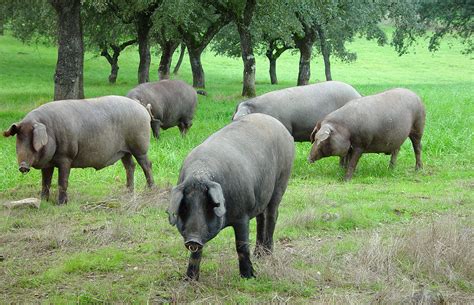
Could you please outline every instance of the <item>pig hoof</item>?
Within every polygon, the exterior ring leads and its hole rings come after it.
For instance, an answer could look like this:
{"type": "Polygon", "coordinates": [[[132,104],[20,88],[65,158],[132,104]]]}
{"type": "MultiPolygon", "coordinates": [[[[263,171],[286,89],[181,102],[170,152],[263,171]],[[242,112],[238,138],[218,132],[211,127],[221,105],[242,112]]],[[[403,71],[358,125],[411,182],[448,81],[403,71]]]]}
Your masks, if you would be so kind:
{"type": "Polygon", "coordinates": [[[256,277],[251,269],[250,271],[242,272],[241,271],[241,275],[240,273],[241,277],[247,279],[256,278],[256,277]]]}
{"type": "Polygon", "coordinates": [[[41,193],[41,200],[49,201],[49,193],[41,193]]]}
{"type": "Polygon", "coordinates": [[[197,281],[199,280],[199,275],[193,274],[188,274],[184,277],[184,281],[188,282],[197,281]]]}
{"type": "Polygon", "coordinates": [[[68,200],[67,196],[60,196],[58,199],[58,205],[62,205],[67,204],[68,200]]]}

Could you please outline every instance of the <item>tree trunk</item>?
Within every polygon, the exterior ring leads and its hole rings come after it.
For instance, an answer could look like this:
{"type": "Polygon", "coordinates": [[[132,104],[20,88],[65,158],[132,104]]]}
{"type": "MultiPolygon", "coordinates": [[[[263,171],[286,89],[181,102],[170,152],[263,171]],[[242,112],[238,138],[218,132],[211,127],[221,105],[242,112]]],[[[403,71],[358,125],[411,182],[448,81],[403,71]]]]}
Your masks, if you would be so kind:
{"type": "Polygon", "coordinates": [[[269,59],[270,63],[269,72],[272,86],[274,84],[278,84],[278,81],[276,71],[276,60],[275,58],[271,58],[269,59]]]}
{"type": "Polygon", "coordinates": [[[255,58],[253,52],[253,47],[251,35],[250,30],[250,26],[256,4],[256,0],[247,0],[245,6],[243,15],[243,19],[237,22],[237,27],[239,34],[240,38],[240,42],[242,53],[242,57],[244,65],[243,78],[243,83],[242,96],[248,97],[252,97],[256,96],[255,78],[256,68],[256,63],[255,58]]]}
{"type": "Polygon", "coordinates": [[[179,74],[178,73],[183,60],[186,47],[185,43],[181,43],[181,45],[180,54],[177,62],[174,68],[173,73],[175,75],[179,74]]]}
{"type": "Polygon", "coordinates": [[[300,51],[299,71],[297,85],[300,86],[306,85],[309,83],[310,77],[310,68],[311,58],[312,48],[312,44],[307,43],[303,43],[298,47],[300,51]]]}
{"type": "Polygon", "coordinates": [[[111,71],[109,76],[108,79],[110,84],[114,84],[116,81],[118,74],[119,67],[118,64],[118,58],[121,52],[112,47],[113,51],[113,56],[110,55],[106,47],[102,50],[101,55],[105,57],[109,63],[111,67],[111,71]]]}
{"type": "Polygon", "coordinates": [[[170,75],[170,68],[172,60],[173,55],[178,45],[177,43],[171,42],[167,42],[161,46],[161,51],[162,51],[158,70],[158,74],[159,80],[168,79],[169,79],[170,75]]]}
{"type": "Polygon", "coordinates": [[[55,81],[54,100],[73,99],[80,99],[84,98],[83,83],[83,63],[84,59],[83,38],[80,13],[81,9],[81,0],[49,0],[58,15],[58,56],[54,80],[55,81]]]}
{"type": "Polygon", "coordinates": [[[327,46],[326,38],[324,30],[320,27],[319,26],[317,30],[320,42],[321,54],[322,52],[325,68],[325,74],[327,82],[332,80],[330,62],[330,52],[328,44],[327,46]]]}
{"type": "Polygon", "coordinates": [[[242,96],[251,97],[256,96],[255,77],[256,67],[256,63],[251,44],[251,38],[250,31],[246,30],[239,31],[242,51],[242,57],[244,65],[243,78],[243,83],[242,96]]]}
{"type": "Polygon", "coordinates": [[[195,49],[189,46],[188,47],[188,51],[193,77],[193,87],[198,88],[205,88],[205,76],[201,61],[201,55],[203,50],[199,48],[195,49]]]}
{"type": "Polygon", "coordinates": [[[4,34],[4,23],[2,19],[0,19],[0,36],[3,36],[4,34]]]}
{"type": "Polygon", "coordinates": [[[113,62],[111,65],[111,72],[108,78],[110,84],[115,84],[118,76],[119,67],[118,64],[118,58],[114,58],[113,62]]]}
{"type": "Polygon", "coordinates": [[[138,83],[142,83],[149,82],[149,71],[151,59],[150,51],[149,38],[149,32],[151,28],[151,22],[150,17],[146,14],[140,14],[137,21],[137,34],[139,49],[139,54],[140,60],[138,70],[138,83]]]}

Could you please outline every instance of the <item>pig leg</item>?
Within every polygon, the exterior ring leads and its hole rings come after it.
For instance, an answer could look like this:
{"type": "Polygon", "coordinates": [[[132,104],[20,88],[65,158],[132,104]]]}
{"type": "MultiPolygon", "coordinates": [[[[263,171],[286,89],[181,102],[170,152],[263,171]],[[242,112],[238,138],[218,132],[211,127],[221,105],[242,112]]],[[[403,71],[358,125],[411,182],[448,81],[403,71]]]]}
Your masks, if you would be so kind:
{"type": "Polygon", "coordinates": [[[126,171],[126,177],[127,181],[126,183],[127,189],[131,192],[133,192],[134,188],[134,178],[135,164],[130,153],[128,153],[121,159],[126,171]]]}
{"type": "Polygon", "coordinates": [[[282,198],[284,191],[277,188],[274,192],[270,201],[265,211],[265,233],[264,250],[266,254],[271,254],[273,250],[273,236],[276,223],[278,216],[278,208],[282,198]]]}
{"type": "Polygon", "coordinates": [[[422,148],[421,143],[421,136],[417,134],[410,134],[410,136],[409,136],[412,143],[415,154],[416,161],[416,165],[415,170],[418,170],[423,168],[423,166],[421,158],[421,152],[422,148]]]}
{"type": "Polygon", "coordinates": [[[159,139],[160,135],[161,121],[157,119],[153,119],[151,122],[151,127],[153,132],[153,136],[157,139],[159,139]]]}
{"type": "Polygon", "coordinates": [[[255,256],[260,257],[264,255],[265,249],[264,251],[265,231],[265,214],[264,212],[256,216],[257,226],[257,234],[256,247],[254,252],[255,256]]]}
{"type": "Polygon", "coordinates": [[[393,151],[392,150],[391,157],[389,167],[391,169],[395,168],[398,154],[400,150],[400,148],[397,149],[393,151]]]}
{"type": "Polygon", "coordinates": [[[59,190],[58,203],[59,205],[66,204],[68,201],[67,192],[68,182],[70,171],[71,168],[69,163],[63,163],[58,167],[59,171],[58,180],[59,190]]]}
{"type": "Polygon", "coordinates": [[[363,150],[359,148],[354,148],[352,152],[344,179],[346,181],[352,180],[351,179],[353,174],[359,160],[362,154],[363,150]]]}
{"type": "Polygon", "coordinates": [[[41,199],[48,201],[49,201],[51,183],[54,170],[54,167],[49,167],[51,168],[46,168],[41,170],[42,172],[42,184],[41,199]]]}
{"type": "Polygon", "coordinates": [[[192,125],[192,121],[190,120],[184,120],[179,122],[178,127],[182,136],[184,137],[188,131],[191,127],[192,125]]]}
{"type": "Polygon", "coordinates": [[[235,234],[236,242],[236,249],[238,254],[240,274],[242,278],[250,278],[255,277],[253,268],[250,260],[249,241],[249,222],[245,221],[244,223],[240,223],[233,226],[235,234]]]}
{"type": "Polygon", "coordinates": [[[199,250],[195,252],[191,252],[190,256],[186,275],[188,280],[198,280],[199,278],[200,264],[202,256],[202,249],[199,249],[199,250]]]}
{"type": "Polygon", "coordinates": [[[152,174],[152,165],[148,158],[146,154],[142,155],[134,155],[135,158],[144,172],[147,182],[147,186],[151,188],[154,184],[154,180],[152,174]]]}

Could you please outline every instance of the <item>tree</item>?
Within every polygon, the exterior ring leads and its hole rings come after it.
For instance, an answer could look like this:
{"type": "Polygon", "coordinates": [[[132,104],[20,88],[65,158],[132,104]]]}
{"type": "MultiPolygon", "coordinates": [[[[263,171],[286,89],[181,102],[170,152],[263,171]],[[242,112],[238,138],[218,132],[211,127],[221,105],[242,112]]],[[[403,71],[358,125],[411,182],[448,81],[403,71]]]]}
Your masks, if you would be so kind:
{"type": "Polygon", "coordinates": [[[55,84],[54,97],[55,100],[70,99],[80,99],[84,98],[83,83],[83,67],[84,55],[83,38],[81,18],[81,0],[49,0],[57,14],[58,22],[58,58],[54,80],[55,84]]]}
{"type": "Polygon", "coordinates": [[[230,16],[227,12],[216,11],[214,7],[206,2],[202,3],[198,1],[187,1],[186,9],[178,11],[174,14],[171,14],[173,19],[173,23],[176,24],[181,37],[187,48],[193,76],[193,86],[197,88],[205,88],[205,77],[204,70],[202,66],[201,57],[202,53],[220,29],[231,21],[230,16]]]}
{"type": "Polygon", "coordinates": [[[418,13],[422,22],[431,27],[434,28],[433,34],[431,35],[428,47],[430,51],[437,51],[439,48],[441,39],[448,34],[461,39],[466,46],[462,53],[468,54],[474,52],[474,43],[472,37],[474,30],[474,2],[466,0],[424,0],[419,7],[418,13]]]}
{"type": "Polygon", "coordinates": [[[253,51],[254,44],[252,40],[251,25],[256,6],[256,0],[234,1],[229,0],[224,2],[217,1],[205,0],[205,1],[213,6],[220,13],[224,15],[228,14],[237,28],[239,34],[242,60],[244,65],[243,74],[243,83],[242,96],[252,97],[256,95],[255,82],[256,63],[253,51]]]}
{"type": "Polygon", "coordinates": [[[105,58],[110,65],[111,71],[108,79],[110,84],[114,84],[117,80],[119,68],[118,62],[121,51],[137,42],[136,35],[130,25],[124,23],[104,4],[98,1],[90,1],[84,3],[82,12],[84,19],[88,21],[84,23],[84,44],[86,49],[98,53],[105,58]]]}
{"type": "Polygon", "coordinates": [[[385,0],[387,3],[387,18],[394,24],[396,29],[391,42],[400,56],[408,52],[411,46],[417,42],[420,37],[429,37],[428,49],[433,52],[437,51],[440,45],[441,39],[447,35],[460,39],[466,48],[461,52],[468,55],[474,51],[474,43],[472,37],[474,29],[474,2],[465,0],[421,0],[417,1],[407,0],[385,0]]]}
{"type": "Polygon", "coordinates": [[[151,61],[150,48],[149,34],[153,24],[153,15],[161,4],[163,0],[136,1],[116,0],[110,0],[106,3],[112,11],[126,24],[134,24],[136,31],[136,35],[139,48],[139,54],[140,60],[138,70],[138,83],[149,82],[149,70],[151,61]]]}
{"type": "Polygon", "coordinates": [[[176,75],[178,74],[179,70],[183,60],[186,47],[185,43],[181,43],[180,51],[178,60],[173,70],[173,74],[176,75]]]}

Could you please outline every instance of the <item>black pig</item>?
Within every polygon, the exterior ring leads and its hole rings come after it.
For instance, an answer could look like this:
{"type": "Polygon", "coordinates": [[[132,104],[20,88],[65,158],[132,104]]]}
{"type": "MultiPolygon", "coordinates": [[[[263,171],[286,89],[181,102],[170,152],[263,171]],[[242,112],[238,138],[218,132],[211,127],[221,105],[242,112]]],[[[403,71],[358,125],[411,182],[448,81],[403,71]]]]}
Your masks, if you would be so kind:
{"type": "Polygon", "coordinates": [[[184,239],[185,247],[191,251],[187,273],[187,278],[198,279],[203,246],[224,228],[230,226],[234,229],[241,276],[245,278],[255,277],[250,259],[249,244],[249,220],[257,216],[257,239],[255,251],[257,255],[271,252],[273,247],[273,234],[278,214],[277,210],[288,183],[294,157],[294,146],[293,139],[285,127],[277,120],[265,114],[251,114],[233,122],[212,135],[188,155],[181,169],[177,187],[173,187],[168,211],[170,224],[176,225],[184,239]]]}

